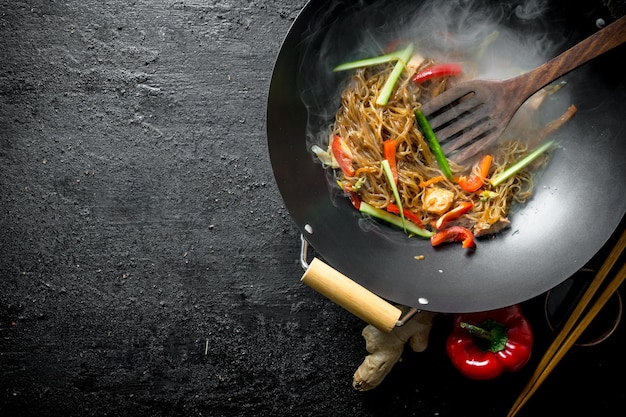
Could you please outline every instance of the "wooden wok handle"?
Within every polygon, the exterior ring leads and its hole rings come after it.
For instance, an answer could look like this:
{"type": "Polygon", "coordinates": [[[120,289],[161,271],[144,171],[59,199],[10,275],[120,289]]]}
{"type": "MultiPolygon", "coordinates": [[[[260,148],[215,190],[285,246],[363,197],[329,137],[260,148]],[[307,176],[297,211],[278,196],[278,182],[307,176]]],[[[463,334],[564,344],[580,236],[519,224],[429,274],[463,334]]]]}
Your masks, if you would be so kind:
{"type": "Polygon", "coordinates": [[[382,331],[387,333],[391,332],[400,318],[403,311],[358,284],[317,258],[314,258],[301,278],[302,282],[361,319],[382,331]]]}

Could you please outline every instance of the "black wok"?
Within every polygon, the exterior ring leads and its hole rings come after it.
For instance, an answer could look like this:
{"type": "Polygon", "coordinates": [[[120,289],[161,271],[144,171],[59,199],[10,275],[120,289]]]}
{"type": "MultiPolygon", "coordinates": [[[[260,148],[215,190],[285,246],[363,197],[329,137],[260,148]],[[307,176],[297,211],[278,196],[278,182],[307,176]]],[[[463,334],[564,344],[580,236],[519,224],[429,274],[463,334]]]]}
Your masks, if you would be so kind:
{"type": "MultiPolygon", "coordinates": [[[[362,217],[334,187],[328,173],[315,159],[309,149],[316,132],[328,124],[338,107],[337,93],[347,74],[328,75],[333,65],[368,53],[363,44],[392,41],[394,28],[418,18],[409,12],[422,2],[385,1],[336,1],[314,0],[306,5],[288,33],[276,61],[267,104],[267,134],[271,162],[277,183],[287,208],[305,238],[327,263],[365,288],[391,302],[437,312],[483,311],[522,302],[548,291],[578,271],[602,248],[620,225],[626,211],[625,180],[626,174],[626,82],[620,65],[626,49],[622,46],[567,75],[568,94],[565,105],[572,103],[579,107],[576,116],[554,136],[560,144],[546,169],[538,178],[532,199],[511,214],[512,226],[494,237],[479,240],[475,252],[468,252],[456,244],[434,249],[428,240],[407,237],[403,232],[362,217]]],[[[522,20],[518,12],[532,2],[511,1],[481,2],[480,7],[497,8],[503,23],[514,32],[535,31],[546,34],[554,48],[546,58],[550,58],[598,29],[596,21],[600,16],[610,23],[611,17],[599,4],[590,7],[589,2],[550,2],[540,18],[534,19],[530,10],[522,20]]],[[[555,113],[546,115],[553,118],[563,107],[557,103],[555,113]]]]}

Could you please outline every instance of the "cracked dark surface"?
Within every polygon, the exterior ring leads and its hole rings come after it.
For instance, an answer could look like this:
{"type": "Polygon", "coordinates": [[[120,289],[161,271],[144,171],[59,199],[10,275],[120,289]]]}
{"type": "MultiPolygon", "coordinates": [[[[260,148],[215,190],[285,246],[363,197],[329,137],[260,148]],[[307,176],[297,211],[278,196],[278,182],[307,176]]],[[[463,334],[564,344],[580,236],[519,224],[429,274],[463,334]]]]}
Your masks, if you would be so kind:
{"type": "MultiPolygon", "coordinates": [[[[464,380],[450,366],[442,346],[450,324],[447,316],[438,317],[429,349],[420,355],[409,351],[379,389],[361,394],[352,389],[351,376],[365,355],[361,321],[300,284],[299,233],[284,206],[273,179],[265,137],[265,106],[273,62],[285,34],[305,2],[272,1],[46,1],[20,2],[0,1],[0,395],[1,416],[226,416],[289,415],[434,416],[505,415],[532,369],[481,384],[464,380]]],[[[626,364],[617,351],[626,348],[623,324],[607,342],[593,348],[574,348],[519,416],[547,414],[611,416],[623,408],[625,391],[611,381],[621,376],[626,364]]],[[[539,313],[542,299],[528,301],[527,312],[535,319],[539,350],[551,337],[539,313]]]]}

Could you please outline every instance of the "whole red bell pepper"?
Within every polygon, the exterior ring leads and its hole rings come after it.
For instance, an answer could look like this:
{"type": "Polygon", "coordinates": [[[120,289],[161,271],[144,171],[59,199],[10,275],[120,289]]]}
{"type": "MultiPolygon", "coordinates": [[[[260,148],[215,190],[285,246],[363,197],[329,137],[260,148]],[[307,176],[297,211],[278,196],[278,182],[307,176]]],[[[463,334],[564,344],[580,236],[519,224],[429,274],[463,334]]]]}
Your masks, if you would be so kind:
{"type": "Polygon", "coordinates": [[[521,306],[517,304],[509,307],[484,312],[455,314],[454,319],[454,327],[446,342],[446,350],[454,366],[466,377],[476,380],[486,380],[496,378],[504,372],[512,372],[520,370],[530,359],[533,341],[533,336],[530,324],[522,313],[521,306]]]}

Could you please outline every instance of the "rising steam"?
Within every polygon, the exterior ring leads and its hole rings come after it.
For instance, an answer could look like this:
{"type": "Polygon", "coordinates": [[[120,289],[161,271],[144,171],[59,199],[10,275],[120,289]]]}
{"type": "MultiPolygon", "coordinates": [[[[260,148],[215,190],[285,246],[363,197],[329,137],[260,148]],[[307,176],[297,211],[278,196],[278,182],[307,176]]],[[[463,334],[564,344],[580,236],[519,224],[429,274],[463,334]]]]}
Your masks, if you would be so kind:
{"type": "Polygon", "coordinates": [[[361,0],[350,2],[335,1],[311,21],[306,37],[301,45],[302,51],[300,93],[309,115],[307,130],[307,146],[326,143],[327,127],[332,121],[339,105],[340,94],[346,82],[347,74],[333,73],[331,69],[342,62],[382,54],[392,43],[400,41],[413,41],[421,54],[441,62],[454,60],[474,63],[472,78],[507,78],[532,69],[554,56],[556,50],[567,40],[551,27],[549,0],[452,0],[402,1],[380,0],[370,1],[361,0]]]}

